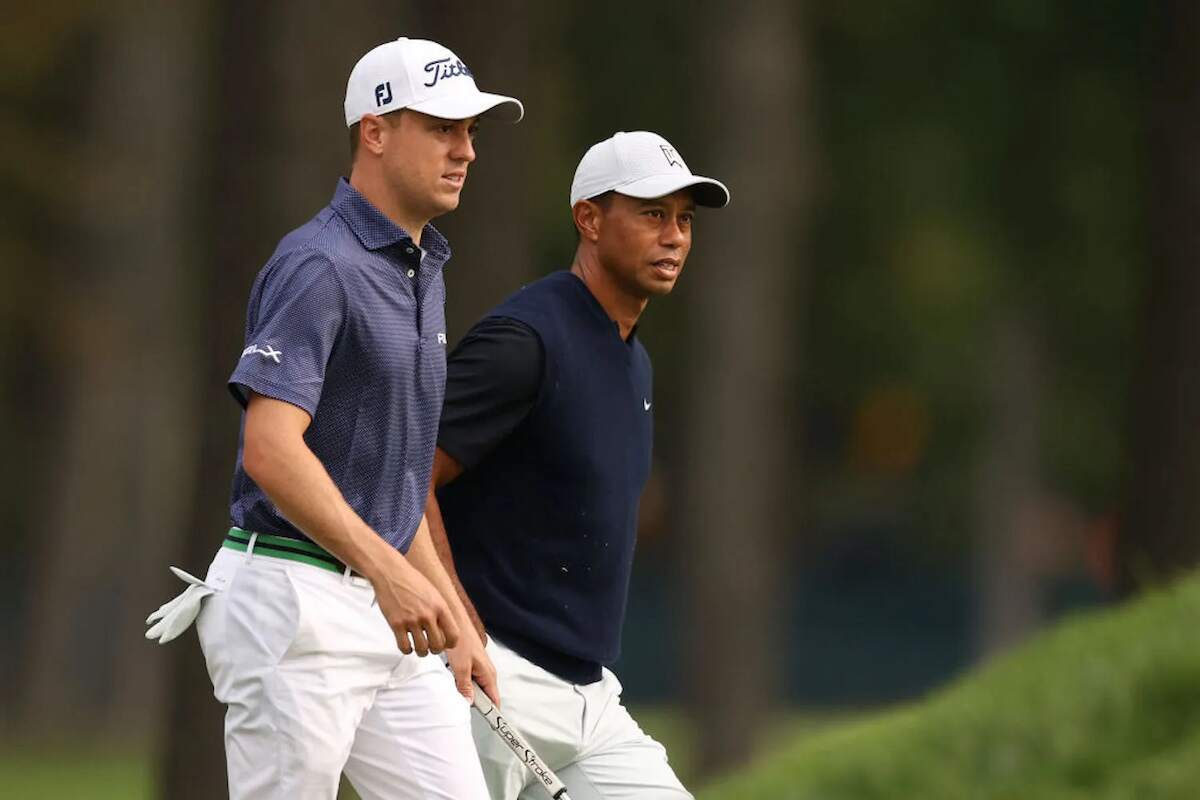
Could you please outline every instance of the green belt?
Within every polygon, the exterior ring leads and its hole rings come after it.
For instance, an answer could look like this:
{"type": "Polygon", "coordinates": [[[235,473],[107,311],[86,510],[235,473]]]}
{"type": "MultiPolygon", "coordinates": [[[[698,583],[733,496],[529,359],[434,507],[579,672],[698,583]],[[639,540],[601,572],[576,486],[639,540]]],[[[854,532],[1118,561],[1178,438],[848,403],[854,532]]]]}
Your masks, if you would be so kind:
{"type": "MultiPolygon", "coordinates": [[[[320,546],[312,542],[269,534],[259,533],[255,541],[253,554],[295,561],[324,569],[336,573],[345,573],[346,565],[320,546]]],[[[223,547],[243,552],[248,550],[252,533],[236,527],[231,527],[223,543],[223,547]]]]}

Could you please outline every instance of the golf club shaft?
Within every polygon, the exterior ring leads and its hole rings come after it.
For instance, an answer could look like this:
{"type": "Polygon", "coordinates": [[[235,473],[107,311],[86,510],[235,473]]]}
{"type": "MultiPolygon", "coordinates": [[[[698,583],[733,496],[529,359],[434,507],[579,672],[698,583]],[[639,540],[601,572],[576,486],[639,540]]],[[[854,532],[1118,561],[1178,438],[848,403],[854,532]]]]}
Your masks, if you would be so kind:
{"type": "Polygon", "coordinates": [[[566,787],[558,777],[545,764],[532,748],[500,713],[478,684],[474,684],[474,695],[473,706],[483,717],[489,726],[508,746],[547,791],[553,800],[570,800],[566,787]]]}

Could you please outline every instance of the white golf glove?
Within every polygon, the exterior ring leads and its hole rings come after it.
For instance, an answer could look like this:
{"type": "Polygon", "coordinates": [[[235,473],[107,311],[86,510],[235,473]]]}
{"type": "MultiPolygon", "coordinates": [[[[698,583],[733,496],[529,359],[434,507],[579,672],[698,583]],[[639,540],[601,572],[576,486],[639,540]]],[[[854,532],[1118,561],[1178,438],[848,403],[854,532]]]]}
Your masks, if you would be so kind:
{"type": "Polygon", "coordinates": [[[164,644],[174,639],[188,629],[197,617],[204,599],[217,590],[203,581],[182,570],[172,566],[170,571],[189,585],[182,593],[161,606],[146,619],[146,625],[152,625],[145,634],[146,638],[164,644]]]}

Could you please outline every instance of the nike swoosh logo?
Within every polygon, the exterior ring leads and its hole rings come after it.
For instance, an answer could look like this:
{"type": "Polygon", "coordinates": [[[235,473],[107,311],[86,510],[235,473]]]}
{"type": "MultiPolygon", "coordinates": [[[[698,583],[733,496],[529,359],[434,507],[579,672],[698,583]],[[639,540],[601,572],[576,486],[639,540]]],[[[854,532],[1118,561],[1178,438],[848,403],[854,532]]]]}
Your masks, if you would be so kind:
{"type": "Polygon", "coordinates": [[[651,402],[644,399],[643,403],[645,412],[646,411],[650,411],[652,404],[651,402]]]}

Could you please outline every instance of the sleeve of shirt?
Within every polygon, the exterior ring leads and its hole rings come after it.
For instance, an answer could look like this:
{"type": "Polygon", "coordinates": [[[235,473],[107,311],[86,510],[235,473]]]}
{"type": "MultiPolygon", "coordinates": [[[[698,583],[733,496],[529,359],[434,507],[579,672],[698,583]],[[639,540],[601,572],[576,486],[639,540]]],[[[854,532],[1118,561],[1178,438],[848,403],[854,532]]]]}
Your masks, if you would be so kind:
{"type": "Polygon", "coordinates": [[[486,318],[475,325],[455,348],[448,358],[445,401],[439,431],[438,446],[465,468],[469,469],[477,465],[523,421],[535,403],[541,386],[544,361],[543,345],[535,331],[524,323],[508,318],[486,318]]]}
{"type": "Polygon", "coordinates": [[[260,283],[252,293],[248,311],[245,347],[229,380],[229,388],[241,405],[246,406],[250,391],[296,405],[313,417],[320,399],[327,365],[334,346],[342,329],[346,313],[346,295],[336,271],[326,256],[313,252],[306,252],[287,257],[268,267],[258,279],[260,283]]]}

